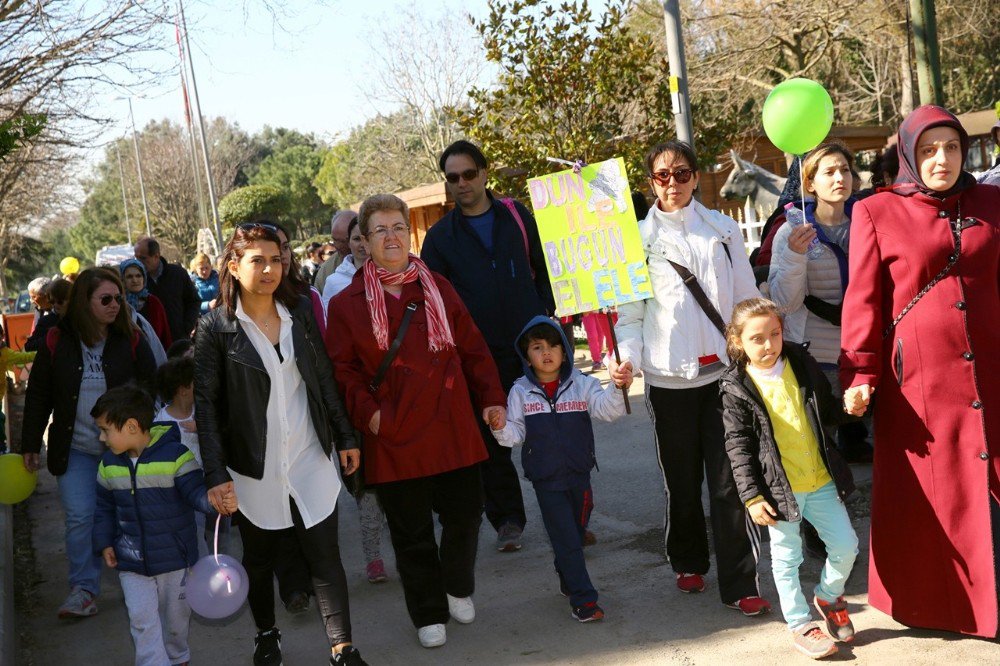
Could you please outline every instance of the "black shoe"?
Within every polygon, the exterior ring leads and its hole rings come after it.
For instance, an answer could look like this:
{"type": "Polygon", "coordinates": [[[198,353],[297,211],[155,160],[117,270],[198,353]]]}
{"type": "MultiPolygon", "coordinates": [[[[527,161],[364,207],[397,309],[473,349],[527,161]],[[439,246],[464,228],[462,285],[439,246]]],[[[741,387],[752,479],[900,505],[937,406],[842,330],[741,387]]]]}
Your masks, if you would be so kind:
{"type": "Polygon", "coordinates": [[[343,651],[335,655],[331,656],[330,661],[331,666],[368,666],[361,656],[360,652],[354,646],[347,646],[343,651]]]}
{"type": "Polygon", "coordinates": [[[291,614],[299,614],[307,611],[310,606],[310,600],[308,592],[297,591],[292,593],[289,600],[285,605],[287,611],[291,614]]]}
{"type": "Polygon", "coordinates": [[[280,645],[281,636],[278,629],[275,627],[266,631],[257,633],[254,642],[255,646],[254,655],[254,666],[280,666],[282,662],[281,648],[280,645]]]}

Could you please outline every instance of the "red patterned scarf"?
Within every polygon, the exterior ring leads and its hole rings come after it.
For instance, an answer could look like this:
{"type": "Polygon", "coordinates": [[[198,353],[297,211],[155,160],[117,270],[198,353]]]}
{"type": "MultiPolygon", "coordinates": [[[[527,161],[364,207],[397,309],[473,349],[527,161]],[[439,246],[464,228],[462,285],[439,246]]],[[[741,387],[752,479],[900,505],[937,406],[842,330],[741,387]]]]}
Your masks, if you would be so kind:
{"type": "Polygon", "coordinates": [[[419,280],[423,290],[428,321],[428,343],[430,351],[435,352],[454,347],[454,340],[448,322],[442,298],[429,268],[416,256],[410,253],[408,267],[402,272],[392,273],[369,260],[362,267],[366,294],[371,318],[373,332],[379,349],[387,350],[389,346],[388,320],[385,301],[385,295],[382,285],[395,286],[406,284],[419,280]]]}

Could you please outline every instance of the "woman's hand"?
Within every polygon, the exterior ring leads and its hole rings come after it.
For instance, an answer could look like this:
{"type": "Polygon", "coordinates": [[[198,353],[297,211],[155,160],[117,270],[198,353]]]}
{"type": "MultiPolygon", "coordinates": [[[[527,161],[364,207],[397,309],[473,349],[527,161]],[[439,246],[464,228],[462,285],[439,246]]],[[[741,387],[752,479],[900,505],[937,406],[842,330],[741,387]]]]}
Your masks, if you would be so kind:
{"type": "Polygon", "coordinates": [[[372,416],[369,422],[368,427],[372,434],[378,435],[380,426],[380,410],[377,410],[372,416]]]}
{"type": "Polygon", "coordinates": [[[864,415],[870,403],[871,396],[874,391],[868,384],[863,384],[847,389],[844,393],[844,411],[849,414],[860,417],[864,415]]]}
{"type": "Polygon", "coordinates": [[[208,490],[208,498],[210,503],[216,511],[222,515],[227,516],[231,515],[238,510],[238,502],[233,482],[231,481],[216,486],[208,490]]]}
{"type": "Polygon", "coordinates": [[[484,422],[488,424],[492,430],[502,430],[506,424],[506,408],[498,406],[486,407],[482,414],[484,422]]]}
{"type": "Polygon", "coordinates": [[[112,568],[117,568],[117,561],[115,553],[113,547],[107,547],[102,550],[102,557],[107,567],[112,568]]]}
{"type": "Polygon", "coordinates": [[[754,523],[761,526],[772,526],[776,524],[777,513],[773,508],[766,500],[762,500],[751,505],[747,509],[754,523]]]}
{"type": "MultiPolygon", "coordinates": [[[[361,451],[357,448],[344,450],[339,452],[340,463],[344,476],[349,476],[359,469],[361,458],[361,451]]],[[[379,414],[376,411],[376,416],[379,414]]]]}
{"type": "Polygon", "coordinates": [[[608,367],[611,380],[619,387],[623,386],[627,388],[631,385],[634,372],[634,368],[631,361],[626,361],[619,366],[612,357],[608,361],[609,365],[608,367]]]}
{"type": "Polygon", "coordinates": [[[40,466],[40,454],[36,453],[23,453],[23,462],[26,469],[30,472],[34,472],[38,470],[40,466]]]}
{"type": "Polygon", "coordinates": [[[812,240],[816,238],[817,233],[815,227],[810,224],[803,224],[795,227],[791,232],[788,238],[788,245],[791,250],[799,254],[805,254],[812,240]]]}

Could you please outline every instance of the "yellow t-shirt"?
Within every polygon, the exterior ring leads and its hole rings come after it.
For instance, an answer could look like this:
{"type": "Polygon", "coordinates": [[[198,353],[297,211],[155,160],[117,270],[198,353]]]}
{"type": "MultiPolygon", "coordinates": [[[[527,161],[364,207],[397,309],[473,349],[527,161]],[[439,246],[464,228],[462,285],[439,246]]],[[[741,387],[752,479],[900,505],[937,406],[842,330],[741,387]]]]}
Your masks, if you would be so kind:
{"type": "Polygon", "coordinates": [[[832,481],[821,456],[818,441],[809,424],[799,386],[790,364],[781,359],[782,368],[779,374],[756,371],[748,366],[748,374],[760,392],[768,413],[784,470],[793,492],[812,492],[832,481]]]}

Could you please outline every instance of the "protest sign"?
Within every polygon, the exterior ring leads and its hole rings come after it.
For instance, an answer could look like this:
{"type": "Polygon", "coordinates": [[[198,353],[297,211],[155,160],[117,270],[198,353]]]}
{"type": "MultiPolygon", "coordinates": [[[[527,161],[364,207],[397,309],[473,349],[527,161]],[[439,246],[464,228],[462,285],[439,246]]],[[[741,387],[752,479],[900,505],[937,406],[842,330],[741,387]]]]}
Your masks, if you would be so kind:
{"type": "Polygon", "coordinates": [[[652,297],[645,256],[633,207],[623,158],[617,158],[581,167],[578,173],[571,169],[527,180],[556,306],[556,315],[563,316],[590,311],[652,297]]]}

